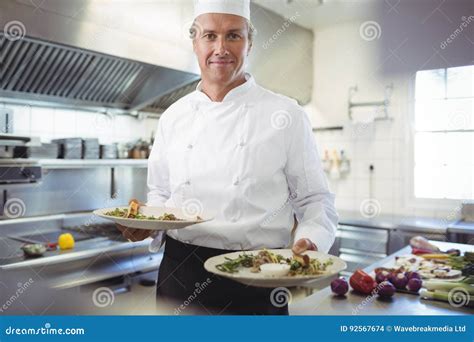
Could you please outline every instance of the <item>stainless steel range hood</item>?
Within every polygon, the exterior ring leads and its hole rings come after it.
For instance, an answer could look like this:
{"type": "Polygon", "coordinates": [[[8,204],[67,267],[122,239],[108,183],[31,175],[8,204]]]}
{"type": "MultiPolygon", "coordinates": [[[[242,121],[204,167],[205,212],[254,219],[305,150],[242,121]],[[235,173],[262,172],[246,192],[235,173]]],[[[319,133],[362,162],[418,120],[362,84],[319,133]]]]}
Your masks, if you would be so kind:
{"type": "Polygon", "coordinates": [[[43,41],[26,37],[20,40],[12,41],[0,33],[0,53],[3,59],[2,63],[0,93],[0,97],[68,105],[73,107],[110,108],[131,111],[139,110],[149,106],[146,110],[159,111],[167,108],[159,104],[166,104],[166,99],[172,98],[176,99],[186,94],[183,88],[192,92],[192,84],[199,77],[193,74],[106,55],[43,41]]]}
{"type": "MultiPolygon", "coordinates": [[[[91,23],[90,17],[94,15],[94,1],[69,2],[45,1],[39,10],[29,6],[27,2],[7,0],[0,3],[0,46],[0,98],[16,102],[41,103],[96,110],[107,109],[130,112],[138,111],[161,112],[172,102],[194,90],[200,76],[179,64],[169,66],[167,58],[159,59],[153,58],[153,64],[138,59],[146,55],[147,45],[137,45],[138,38],[128,47],[131,37],[124,31],[114,30],[104,33],[99,25],[91,23]],[[105,53],[99,50],[114,52],[113,49],[101,49],[101,40],[96,39],[99,33],[102,40],[111,41],[128,52],[122,56],[105,53]],[[93,10],[76,16],[73,20],[65,15],[80,4],[84,10],[88,8],[93,10]]],[[[157,41],[153,49],[162,46],[162,55],[167,55],[167,47],[157,41]]],[[[125,2],[129,9],[120,8],[127,13],[133,13],[133,3],[125,2]]],[[[192,55],[188,55],[188,64],[192,65],[192,55]]]]}

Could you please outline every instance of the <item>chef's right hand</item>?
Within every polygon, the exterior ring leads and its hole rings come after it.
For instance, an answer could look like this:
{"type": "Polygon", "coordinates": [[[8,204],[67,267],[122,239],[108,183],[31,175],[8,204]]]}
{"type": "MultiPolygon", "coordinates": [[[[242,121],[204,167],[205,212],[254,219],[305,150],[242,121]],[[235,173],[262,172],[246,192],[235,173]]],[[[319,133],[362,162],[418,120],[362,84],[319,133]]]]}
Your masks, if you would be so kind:
{"type": "Polygon", "coordinates": [[[130,241],[134,242],[143,240],[151,236],[152,230],[141,229],[137,229],[128,227],[118,224],[116,224],[117,227],[121,232],[124,237],[130,241]]]}

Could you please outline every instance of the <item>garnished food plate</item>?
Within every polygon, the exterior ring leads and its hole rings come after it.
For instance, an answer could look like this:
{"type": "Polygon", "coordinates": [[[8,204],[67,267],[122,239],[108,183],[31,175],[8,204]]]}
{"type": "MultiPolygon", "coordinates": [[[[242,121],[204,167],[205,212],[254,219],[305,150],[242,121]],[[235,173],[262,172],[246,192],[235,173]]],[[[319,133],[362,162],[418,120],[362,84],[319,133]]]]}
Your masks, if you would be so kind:
{"type": "Polygon", "coordinates": [[[462,270],[469,263],[461,256],[457,256],[446,254],[429,254],[413,255],[407,255],[397,256],[395,259],[395,263],[394,268],[388,270],[390,271],[394,271],[417,272],[421,277],[421,279],[428,280],[434,280],[439,279],[445,281],[458,281],[464,278],[462,270]]]}
{"type": "Polygon", "coordinates": [[[191,215],[180,208],[158,207],[146,206],[140,205],[133,214],[129,215],[130,207],[118,207],[99,209],[92,212],[96,215],[102,218],[113,221],[118,224],[131,228],[153,230],[161,230],[180,229],[191,225],[208,221],[213,218],[205,212],[199,213],[199,215],[191,215]]]}
{"type": "Polygon", "coordinates": [[[308,286],[322,279],[335,275],[344,270],[347,266],[345,262],[338,257],[321,252],[315,251],[307,251],[300,255],[294,255],[291,249],[267,249],[262,250],[235,252],[225,254],[209,258],[204,265],[206,270],[219,276],[225,277],[249,286],[262,287],[277,287],[308,286]]]}

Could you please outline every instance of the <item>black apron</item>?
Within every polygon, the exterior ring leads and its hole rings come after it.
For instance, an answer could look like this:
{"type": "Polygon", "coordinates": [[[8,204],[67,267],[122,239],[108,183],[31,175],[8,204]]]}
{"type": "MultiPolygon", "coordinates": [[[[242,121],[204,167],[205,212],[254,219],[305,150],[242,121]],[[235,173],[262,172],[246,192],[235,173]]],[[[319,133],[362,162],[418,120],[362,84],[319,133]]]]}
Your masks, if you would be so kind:
{"type": "Polygon", "coordinates": [[[245,285],[213,274],[206,271],[203,265],[208,258],[218,255],[232,252],[234,251],[210,248],[184,243],[167,236],[163,259],[159,269],[157,287],[157,303],[158,309],[167,309],[172,314],[186,315],[190,314],[213,315],[288,315],[288,304],[271,298],[273,288],[261,288],[245,285]]]}

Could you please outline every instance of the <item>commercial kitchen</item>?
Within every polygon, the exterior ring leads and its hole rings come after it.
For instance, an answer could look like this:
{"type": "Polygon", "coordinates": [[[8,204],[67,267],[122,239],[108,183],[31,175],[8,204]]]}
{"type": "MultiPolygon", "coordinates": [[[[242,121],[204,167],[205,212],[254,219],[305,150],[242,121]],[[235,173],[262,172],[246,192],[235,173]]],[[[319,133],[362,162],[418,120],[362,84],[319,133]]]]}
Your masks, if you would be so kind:
{"type": "MultiPolygon", "coordinates": [[[[92,213],[96,209],[127,206],[132,198],[146,203],[148,161],[162,114],[181,98],[195,91],[202,78],[188,31],[193,23],[193,1],[141,1],[121,0],[55,1],[4,0],[0,4],[0,125],[0,202],[0,314],[5,315],[43,315],[110,314],[133,315],[192,314],[187,308],[165,307],[156,301],[157,277],[165,248],[150,252],[151,238],[133,242],[123,236],[115,224],[92,213]],[[43,245],[46,251],[39,257],[28,257],[25,245],[43,245]],[[71,234],[73,242],[60,239],[63,234],[71,234]]],[[[429,298],[412,291],[399,291],[389,300],[365,296],[352,289],[343,296],[335,296],[329,284],[340,276],[348,279],[359,269],[371,275],[378,268],[394,268],[399,257],[413,256],[416,241],[425,241],[447,259],[465,256],[474,251],[474,31],[473,2],[458,0],[442,2],[414,1],[251,0],[251,20],[256,30],[246,69],[260,86],[297,101],[308,117],[325,177],[334,196],[338,219],[336,235],[328,254],[345,261],[345,269],[329,278],[287,289],[289,315],[451,315],[472,314],[472,294],[461,304],[429,298]]]]}

